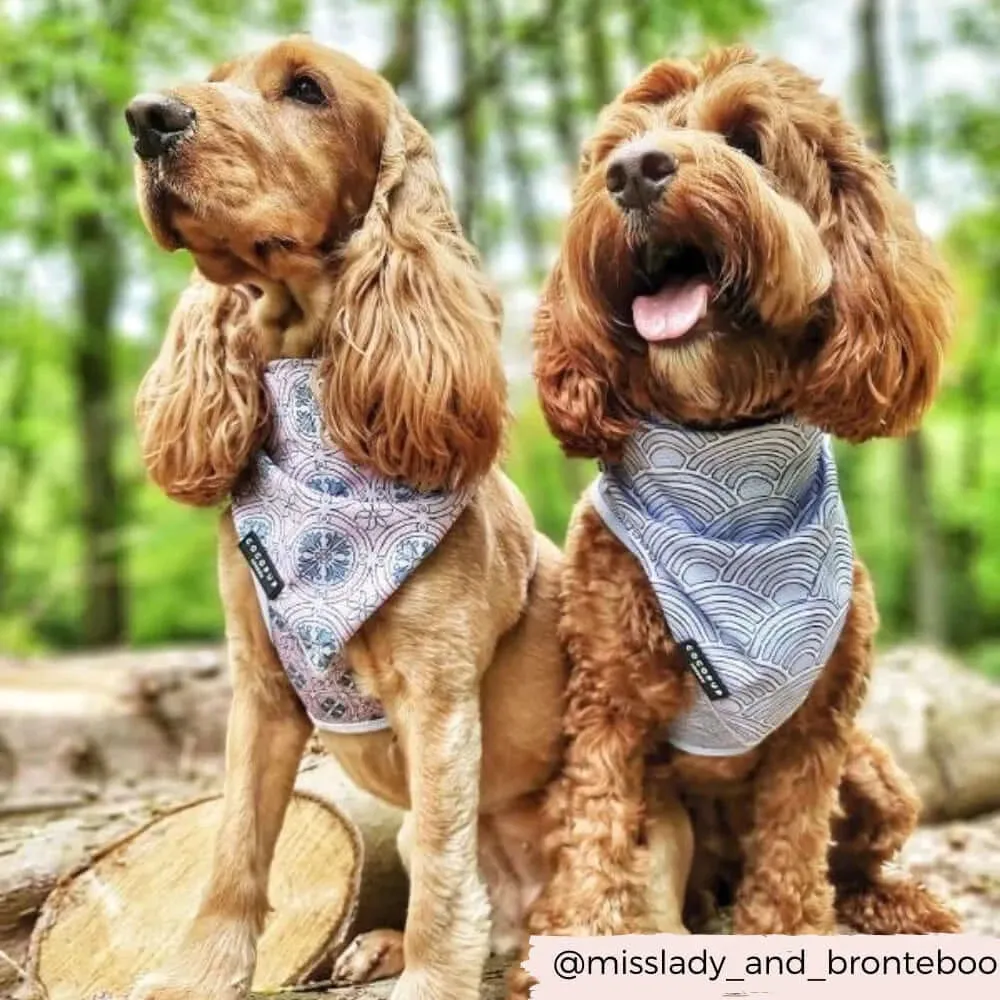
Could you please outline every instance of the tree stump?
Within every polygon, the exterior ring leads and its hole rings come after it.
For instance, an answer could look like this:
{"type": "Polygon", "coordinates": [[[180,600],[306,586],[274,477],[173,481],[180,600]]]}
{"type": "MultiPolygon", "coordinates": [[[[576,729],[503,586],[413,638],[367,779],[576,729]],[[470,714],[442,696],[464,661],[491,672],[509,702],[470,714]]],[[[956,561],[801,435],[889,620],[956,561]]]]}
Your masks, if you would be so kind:
{"type": "MultiPolygon", "coordinates": [[[[130,985],[174,952],[191,921],[209,876],[223,800],[214,796],[176,807],[103,849],[57,886],[43,907],[32,936],[27,966],[28,978],[43,985],[48,1000],[88,1000],[97,995],[126,996],[130,985]]],[[[323,974],[353,933],[378,925],[401,927],[405,915],[406,881],[394,846],[401,813],[352,788],[332,760],[307,760],[292,799],[276,850],[269,888],[272,910],[260,943],[254,989],[272,990],[323,974]]]]}

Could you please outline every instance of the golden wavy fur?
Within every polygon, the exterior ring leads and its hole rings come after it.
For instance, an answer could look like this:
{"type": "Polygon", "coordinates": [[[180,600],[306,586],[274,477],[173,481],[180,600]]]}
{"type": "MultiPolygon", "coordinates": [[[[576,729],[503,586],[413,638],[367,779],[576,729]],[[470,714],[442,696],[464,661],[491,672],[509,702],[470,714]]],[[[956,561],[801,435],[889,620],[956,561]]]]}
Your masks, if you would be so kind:
{"type": "MultiPolygon", "coordinates": [[[[500,304],[462,233],[439,175],[433,146],[425,131],[374,75],[362,92],[378,96],[382,112],[366,116],[383,127],[380,145],[371,147],[372,161],[358,172],[371,179],[367,190],[350,183],[349,215],[319,228],[299,220],[341,211],[340,176],[320,177],[321,162],[295,185],[309,203],[291,206],[281,197],[267,213],[259,208],[272,200],[269,186],[286,151],[273,135],[303,140],[304,126],[282,127],[280,104],[268,105],[253,149],[243,134],[240,151],[258,167],[242,184],[239,203],[205,204],[200,189],[213,185],[233,154],[224,146],[203,148],[216,132],[228,140],[257,117],[236,103],[225,105],[207,88],[179,88],[173,93],[198,111],[197,156],[184,156],[183,144],[169,170],[139,163],[139,181],[151,230],[166,247],[188,246],[211,284],[196,278],[177,308],[160,355],[140,387],[136,404],[143,454],[152,478],[171,496],[192,504],[213,504],[225,497],[266,429],[268,414],[259,379],[261,365],[276,354],[320,355],[324,415],[331,438],[354,460],[424,488],[460,487],[477,481],[493,464],[501,443],[505,419],[505,382],[496,345],[500,330],[500,304]]],[[[358,125],[359,115],[350,115],[348,89],[337,86],[338,106],[321,110],[339,130],[358,125]]],[[[315,149],[317,157],[359,156],[342,136],[315,149]]],[[[271,50],[254,69],[263,78],[290,53],[271,50]]],[[[334,53],[332,66],[350,82],[361,70],[334,53]]],[[[243,61],[215,74],[214,83],[223,86],[248,65],[243,61]]]]}
{"type": "MultiPolygon", "coordinates": [[[[882,164],[817,84],[789,65],[736,47],[712,53],[700,63],[657,62],[605,110],[585,150],[559,259],[549,278],[535,325],[537,390],[549,424],[569,453],[614,459],[641,416],[656,415],[699,426],[727,426],[789,412],[851,441],[912,430],[932,399],[949,330],[950,290],[939,262],[882,164]],[[688,333],[659,342],[642,338],[633,324],[632,301],[670,280],[681,266],[712,289],[706,313],[688,333]],[[632,156],[649,182],[647,199],[619,200],[622,156],[632,156]]],[[[531,920],[534,933],[624,933],[648,929],[647,871],[641,824],[651,774],[682,792],[695,817],[696,855],[689,897],[733,888],[737,933],[829,933],[834,928],[835,898],[840,917],[869,932],[954,931],[956,918],[912,880],[888,878],[881,868],[914,828],[918,806],[908,783],[882,748],[854,728],[867,684],[877,618],[866,571],[857,563],[851,607],[837,647],[802,707],[759,747],[736,758],[706,758],[656,748],[658,732],[688,704],[694,684],[642,570],[584,497],[569,528],[560,631],[572,661],[565,729],[569,740],[565,768],[550,796],[554,874],[531,920]]]]}
{"type": "Polygon", "coordinates": [[[397,113],[390,119],[379,179],[365,223],[345,247],[337,289],[337,322],[326,327],[323,343],[325,399],[324,411],[333,436],[351,457],[426,488],[455,487],[475,482],[490,467],[499,449],[504,411],[504,381],[494,340],[499,336],[499,304],[457,222],[439,176],[430,139],[409,115],[397,113]]]}
{"type": "Polygon", "coordinates": [[[265,357],[251,318],[251,295],[244,291],[219,289],[196,277],[184,293],[173,314],[161,351],[140,385],[135,405],[143,460],[151,478],[172,498],[195,505],[212,505],[223,499],[263,438],[268,424],[268,405],[260,377],[265,357]]]}
{"type": "MultiPolygon", "coordinates": [[[[180,299],[160,353],[142,384],[136,406],[144,459],[152,477],[168,495],[201,506],[225,500],[268,430],[269,410],[260,382],[263,366],[274,357],[320,357],[318,388],[328,436],[353,459],[421,488],[469,487],[471,503],[434,553],[363,626],[343,650],[359,686],[381,698],[393,730],[322,737],[354,781],[409,811],[399,845],[412,868],[407,932],[379,931],[360,937],[335,966],[338,977],[359,982],[405,970],[392,996],[398,1000],[477,998],[492,916],[493,945],[517,946],[525,908],[541,885],[538,796],[557,764],[566,664],[556,633],[559,551],[535,533],[529,508],[497,466],[506,414],[498,303],[456,221],[439,175],[430,140],[378,75],[306,39],[293,39],[221,67],[206,82],[136,99],[128,112],[140,155],[137,182],[143,218],[162,247],[190,249],[200,272],[180,299]]],[[[227,746],[225,802],[210,884],[175,960],[136,984],[131,1000],[237,1000],[248,991],[267,908],[267,875],[300,755],[312,729],[271,644],[228,510],[220,525],[220,581],[234,690],[227,746]]]]}

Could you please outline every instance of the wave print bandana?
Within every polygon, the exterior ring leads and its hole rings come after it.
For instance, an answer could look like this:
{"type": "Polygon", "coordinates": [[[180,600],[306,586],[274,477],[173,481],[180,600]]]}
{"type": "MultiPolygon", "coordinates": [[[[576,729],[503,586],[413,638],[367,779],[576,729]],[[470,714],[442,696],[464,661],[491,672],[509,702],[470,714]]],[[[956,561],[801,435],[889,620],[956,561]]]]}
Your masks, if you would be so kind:
{"type": "Polygon", "coordinates": [[[264,619],[284,669],[316,728],[336,732],[363,732],[389,727],[381,702],[359,690],[342,652],[347,642],[437,546],[467,506],[469,492],[420,491],[355,464],[325,438],[319,407],[312,387],[317,361],[284,359],[268,364],[264,377],[273,412],[271,433],[233,497],[233,514],[241,549],[251,565],[264,619]]]}
{"type": "Polygon", "coordinates": [[[653,588],[671,632],[699,682],[694,705],[668,728],[667,739],[681,750],[704,755],[735,755],[757,746],[800,707],[835,646],[845,620],[852,590],[853,551],[830,442],[820,430],[787,417],[764,425],[721,431],[692,430],[666,421],[645,422],[627,444],[621,462],[603,467],[590,495],[603,522],[637,557],[653,588]]]}

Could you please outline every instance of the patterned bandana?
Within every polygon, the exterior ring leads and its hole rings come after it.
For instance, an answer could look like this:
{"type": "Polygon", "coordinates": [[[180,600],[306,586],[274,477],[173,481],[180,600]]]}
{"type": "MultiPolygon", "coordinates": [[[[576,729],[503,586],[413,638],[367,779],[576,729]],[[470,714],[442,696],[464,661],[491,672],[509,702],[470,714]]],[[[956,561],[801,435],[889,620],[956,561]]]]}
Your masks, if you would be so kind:
{"type": "Polygon", "coordinates": [[[322,420],[312,386],[317,361],[285,359],[269,364],[264,379],[271,398],[273,417],[270,435],[233,497],[233,514],[241,549],[251,566],[265,622],[285,671],[317,728],[337,732],[360,732],[389,727],[380,701],[359,691],[342,651],[348,640],[381,607],[442,540],[467,505],[469,492],[422,492],[357,465],[324,438],[322,420]]]}
{"type": "Polygon", "coordinates": [[[829,439],[816,429],[787,417],[764,425],[716,432],[693,430],[665,421],[646,422],[628,442],[621,463],[605,467],[590,492],[597,511],[609,529],[632,551],[646,572],[670,628],[699,684],[693,707],[669,727],[668,741],[686,752],[718,756],[739,754],[758,745],[800,707],[835,646],[848,611],[853,575],[852,544],[829,439]]]}

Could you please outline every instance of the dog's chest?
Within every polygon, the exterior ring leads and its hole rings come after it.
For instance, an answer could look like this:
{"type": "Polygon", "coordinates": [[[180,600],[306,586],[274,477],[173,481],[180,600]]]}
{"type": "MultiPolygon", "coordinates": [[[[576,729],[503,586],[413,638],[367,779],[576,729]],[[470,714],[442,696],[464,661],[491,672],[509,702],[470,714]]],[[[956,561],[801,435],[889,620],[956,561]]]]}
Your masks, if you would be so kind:
{"type": "Polygon", "coordinates": [[[265,377],[273,414],[271,433],[233,497],[233,515],[241,549],[252,570],[262,613],[282,665],[316,727],[334,732],[362,732],[389,726],[382,704],[359,685],[345,653],[346,645],[441,542],[468,502],[465,494],[421,491],[383,477],[350,461],[326,440],[312,383],[316,362],[283,360],[269,364],[265,377]]]}

